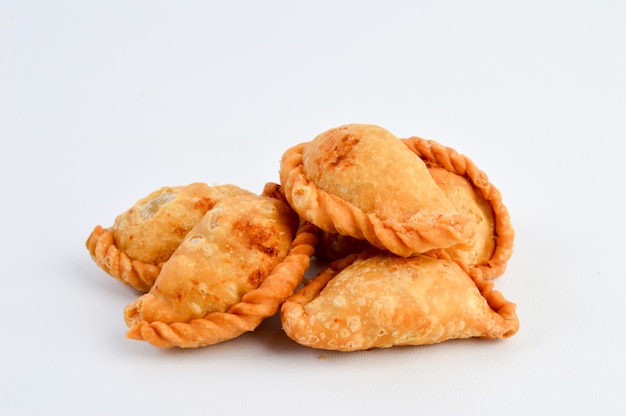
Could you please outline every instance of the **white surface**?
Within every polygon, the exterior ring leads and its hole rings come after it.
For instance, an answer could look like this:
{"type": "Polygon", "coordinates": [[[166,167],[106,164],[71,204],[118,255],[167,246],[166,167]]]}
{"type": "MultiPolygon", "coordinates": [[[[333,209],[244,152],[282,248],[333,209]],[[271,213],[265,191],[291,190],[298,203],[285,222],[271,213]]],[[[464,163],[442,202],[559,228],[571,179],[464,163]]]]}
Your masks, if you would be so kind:
{"type": "Polygon", "coordinates": [[[626,407],[626,306],[624,155],[626,148],[626,3],[615,1],[434,2],[300,1],[173,2],[155,1],[38,2],[0,1],[0,179],[2,224],[0,310],[2,319],[0,414],[239,414],[273,410],[278,414],[578,414],[624,414],[626,407]],[[501,190],[517,231],[515,254],[495,287],[517,304],[522,329],[513,338],[499,342],[457,341],[435,345],[343,354],[306,349],[287,340],[275,319],[235,341],[197,350],[158,350],[145,343],[125,339],[122,310],[137,295],[104,274],[92,262],[83,244],[95,224],[110,225],[116,215],[156,188],[198,181],[235,184],[259,192],[266,181],[278,181],[278,162],[284,150],[327,129],[350,122],[377,123],[401,137],[416,135],[434,139],[471,157],[501,190]]]}

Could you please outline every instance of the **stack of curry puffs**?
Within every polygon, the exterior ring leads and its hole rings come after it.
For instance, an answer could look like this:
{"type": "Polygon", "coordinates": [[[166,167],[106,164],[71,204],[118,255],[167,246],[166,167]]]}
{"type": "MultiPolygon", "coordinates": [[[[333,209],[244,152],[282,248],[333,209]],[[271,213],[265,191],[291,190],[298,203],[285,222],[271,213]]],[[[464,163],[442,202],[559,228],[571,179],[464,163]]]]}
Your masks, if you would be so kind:
{"type": "Polygon", "coordinates": [[[225,341],[255,329],[266,318],[279,312],[284,333],[295,342],[312,348],[349,351],[405,345],[431,344],[458,338],[507,338],[520,328],[514,305],[493,289],[492,279],[502,274],[511,255],[514,233],[500,194],[480,169],[468,158],[447,147],[416,137],[400,139],[376,125],[352,124],[335,128],[285,151],[280,164],[280,184],[268,183],[259,195],[232,185],[209,186],[199,183],[178,187],[167,187],[154,192],[117,217],[110,228],[95,227],[86,244],[95,263],[113,277],[143,293],[123,311],[129,338],[144,340],[158,347],[194,348],[225,341]],[[312,279],[304,278],[313,256],[329,263],[312,279]]]}

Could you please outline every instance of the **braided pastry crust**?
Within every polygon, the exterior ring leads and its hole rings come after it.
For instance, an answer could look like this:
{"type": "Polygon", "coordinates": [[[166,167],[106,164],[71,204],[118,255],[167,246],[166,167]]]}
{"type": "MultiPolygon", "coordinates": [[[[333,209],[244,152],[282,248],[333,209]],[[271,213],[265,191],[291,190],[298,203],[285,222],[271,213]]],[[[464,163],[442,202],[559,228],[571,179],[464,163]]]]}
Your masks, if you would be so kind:
{"type": "Polygon", "coordinates": [[[301,225],[289,253],[285,259],[272,270],[259,287],[248,292],[242,297],[241,301],[231,307],[225,312],[213,312],[200,319],[195,319],[189,322],[175,322],[170,324],[158,321],[152,322],[141,321],[128,330],[127,337],[138,340],[144,340],[157,347],[166,348],[177,346],[183,348],[193,348],[215,344],[236,338],[246,332],[253,331],[266,318],[274,315],[284,300],[291,295],[301,282],[310,264],[310,260],[317,242],[317,227],[306,223],[301,225]]]}
{"type": "MultiPolygon", "coordinates": [[[[155,346],[165,348],[176,346],[183,348],[194,348],[226,341],[256,328],[264,318],[274,315],[285,298],[290,296],[303,279],[316,245],[318,229],[311,224],[300,222],[295,238],[290,234],[287,250],[281,257],[276,257],[283,249],[273,245],[276,237],[282,239],[288,236],[283,230],[293,218],[276,219],[274,214],[269,213],[266,202],[256,202],[250,198],[241,197],[241,202],[234,198],[217,205],[216,210],[231,209],[233,213],[218,214],[211,211],[194,230],[166,264],[151,291],[126,308],[124,316],[129,327],[127,338],[147,341],[155,346]],[[231,230],[231,225],[240,222],[242,218],[252,221],[248,226],[250,235],[242,235],[242,241],[231,230]],[[261,240],[267,247],[259,247],[256,241],[251,249],[250,239],[255,227],[271,227],[274,231],[258,228],[261,240]],[[190,251],[189,245],[198,245],[201,253],[206,252],[208,247],[215,251],[208,256],[202,254],[198,257],[190,251]],[[192,240],[202,234],[206,243],[197,243],[192,240]],[[256,283],[250,286],[250,278],[244,276],[255,276],[256,283]],[[233,298],[237,292],[244,292],[238,299],[233,298]],[[263,267],[275,264],[266,273],[263,267]],[[200,295],[195,288],[203,288],[200,295]],[[201,310],[209,311],[199,316],[201,310]],[[175,262],[170,269],[168,262],[175,262]]],[[[284,206],[278,210],[291,209],[281,201],[283,197],[276,185],[266,186],[263,196],[279,200],[272,203],[284,206]]]]}
{"type": "Polygon", "coordinates": [[[400,140],[382,128],[369,125],[348,125],[326,131],[309,143],[300,143],[285,152],[281,161],[280,178],[286,198],[299,215],[328,233],[337,233],[368,241],[374,246],[405,257],[414,255],[436,248],[442,248],[469,241],[474,231],[467,217],[459,213],[434,182],[423,162],[404,147],[400,140]]]}
{"type": "Polygon", "coordinates": [[[314,348],[343,351],[350,351],[406,345],[421,345],[437,343],[452,339],[476,337],[485,338],[508,338],[520,329],[515,304],[508,301],[498,292],[493,290],[493,283],[482,279],[474,280],[461,265],[451,261],[424,256],[401,258],[385,252],[370,250],[334,262],[284,303],[281,309],[281,320],[285,333],[297,343],[314,348]]]}
{"type": "MultiPolygon", "coordinates": [[[[479,275],[486,280],[502,275],[513,252],[514,231],[507,208],[503,203],[500,192],[488,179],[487,175],[475,165],[471,159],[434,141],[416,137],[412,137],[401,141],[425,163],[431,176],[459,211],[468,215],[469,220],[475,223],[475,232],[473,238],[467,242],[445,248],[428,251],[428,255],[444,258],[462,263],[468,267],[469,273],[479,275]]],[[[367,242],[340,234],[333,234],[322,232],[316,251],[316,256],[332,261],[372,248],[367,242]]]]}
{"type": "Polygon", "coordinates": [[[134,288],[139,291],[146,292],[151,288],[161,269],[163,262],[155,264],[145,263],[138,260],[133,260],[118,248],[114,240],[113,233],[99,225],[94,228],[87,241],[86,246],[90,253],[92,258],[101,269],[111,276],[123,283],[134,288]]]}
{"type": "Polygon", "coordinates": [[[470,158],[459,153],[453,149],[442,145],[434,141],[415,137],[401,139],[414,153],[422,159],[431,170],[438,167],[455,174],[463,178],[470,183],[477,193],[474,197],[489,204],[492,211],[493,230],[488,235],[482,236],[476,235],[469,249],[480,250],[484,247],[489,247],[490,254],[486,260],[481,258],[478,263],[464,261],[463,248],[454,247],[430,251],[430,255],[451,259],[465,264],[468,268],[469,273],[479,275],[483,279],[489,279],[499,276],[504,273],[508,261],[513,253],[514,231],[508,210],[502,200],[501,193],[489,180],[486,174],[476,166],[470,158]]]}

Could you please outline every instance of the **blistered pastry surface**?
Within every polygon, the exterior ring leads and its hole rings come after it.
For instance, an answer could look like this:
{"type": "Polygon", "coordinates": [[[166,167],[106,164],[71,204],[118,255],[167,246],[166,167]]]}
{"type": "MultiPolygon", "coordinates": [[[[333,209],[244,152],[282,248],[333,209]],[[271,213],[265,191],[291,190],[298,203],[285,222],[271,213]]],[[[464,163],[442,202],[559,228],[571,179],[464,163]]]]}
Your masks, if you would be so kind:
{"type": "Polygon", "coordinates": [[[237,337],[246,332],[255,330],[262,320],[275,314],[284,300],[291,295],[301,282],[310,264],[310,260],[317,242],[317,228],[309,224],[302,224],[299,229],[286,258],[274,268],[258,287],[244,294],[239,302],[235,304],[225,312],[211,312],[204,317],[186,322],[175,322],[170,324],[158,321],[153,322],[139,321],[128,330],[127,337],[133,339],[146,341],[157,347],[166,348],[172,347],[191,348],[196,348],[230,340],[237,337]]]}
{"type": "Polygon", "coordinates": [[[280,175],[285,194],[289,202],[299,215],[328,233],[338,233],[369,241],[373,245],[401,256],[411,256],[436,248],[443,248],[467,241],[473,236],[474,231],[467,217],[459,212],[436,185],[422,161],[404,147],[398,139],[376,130],[377,134],[369,137],[370,126],[350,125],[348,130],[340,130],[337,134],[332,130],[317,137],[313,142],[297,145],[285,152],[281,161],[280,175]],[[345,145],[354,151],[329,158],[323,154],[327,146],[333,148],[345,145]],[[376,169],[368,167],[373,159],[379,164],[376,169]],[[350,140],[342,140],[349,135],[350,140]]]}
{"type": "Polygon", "coordinates": [[[232,339],[255,329],[263,320],[280,310],[284,333],[299,344],[309,347],[345,351],[397,346],[433,344],[462,337],[508,338],[520,328],[515,305],[494,289],[492,278],[502,275],[512,252],[514,232],[500,192],[468,157],[438,143],[416,137],[400,139],[377,125],[351,124],[325,131],[311,140],[286,149],[280,161],[280,185],[268,182],[260,196],[233,185],[208,186],[202,183],[158,189],[118,216],[111,227],[95,226],[85,245],[98,266],[110,275],[144,293],[124,310],[128,338],[146,341],[157,347],[197,348],[232,339]],[[332,263],[298,290],[312,257],[332,263]]]}
{"type": "Polygon", "coordinates": [[[129,209],[116,217],[113,226],[107,228],[96,226],[86,242],[86,246],[95,262],[109,275],[142,292],[146,292],[151,288],[159,273],[162,266],[180,244],[187,234],[218,201],[236,195],[251,195],[252,193],[233,185],[221,185],[211,186],[201,183],[193,183],[185,186],[164,187],[141,199],[129,209]]]}
{"type": "Polygon", "coordinates": [[[430,177],[426,165],[399,140],[388,131],[377,126],[367,125],[349,125],[332,129],[318,136],[304,148],[302,157],[303,161],[303,172],[310,182],[323,191],[336,196],[354,205],[368,214],[375,213],[381,220],[401,223],[410,222],[412,217],[418,213],[424,217],[431,216],[439,216],[445,213],[454,213],[454,207],[430,177]]]}
{"type": "Polygon", "coordinates": [[[491,295],[481,293],[475,282],[455,262],[422,256],[407,258],[402,258],[388,254],[376,254],[357,258],[335,273],[322,274],[311,282],[313,288],[306,296],[296,294],[284,303],[281,313],[282,324],[287,335],[299,343],[314,348],[348,351],[404,345],[418,345],[438,343],[450,339],[474,337],[508,338],[517,331],[519,325],[514,310],[514,305],[507,303],[510,309],[505,317],[501,315],[489,304],[487,297],[491,295]]]}
{"type": "Polygon", "coordinates": [[[205,213],[219,201],[230,196],[250,194],[250,192],[231,185],[221,185],[212,187],[202,183],[194,183],[186,186],[174,187],[164,187],[152,193],[139,201],[127,211],[118,216],[111,228],[117,247],[132,259],[147,263],[158,264],[166,261],[193,227],[200,222],[205,213]]]}
{"type": "Polygon", "coordinates": [[[228,198],[217,203],[190,232],[168,261],[164,265],[152,289],[127,308],[125,315],[129,327],[139,321],[186,322],[203,317],[212,312],[224,312],[239,301],[245,293],[257,287],[276,265],[285,258],[291,246],[298,220],[285,204],[275,199],[253,195],[228,198]]]}

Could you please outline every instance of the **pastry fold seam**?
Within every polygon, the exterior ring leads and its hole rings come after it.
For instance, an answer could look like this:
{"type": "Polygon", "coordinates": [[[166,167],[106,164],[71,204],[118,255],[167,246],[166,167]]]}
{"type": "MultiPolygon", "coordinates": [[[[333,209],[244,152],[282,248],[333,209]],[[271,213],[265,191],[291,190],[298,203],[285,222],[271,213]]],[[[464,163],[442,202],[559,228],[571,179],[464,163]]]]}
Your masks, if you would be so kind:
{"type": "Polygon", "coordinates": [[[308,180],[304,172],[302,159],[304,148],[309,143],[302,143],[288,150],[283,156],[280,173],[285,195],[290,204],[299,215],[316,225],[325,232],[342,234],[369,241],[373,245],[379,248],[388,250],[399,256],[407,257],[436,248],[451,246],[467,240],[466,217],[461,214],[421,215],[417,212],[410,221],[403,223],[382,219],[374,213],[367,213],[351,203],[323,190],[308,180]]]}
{"type": "Polygon", "coordinates": [[[140,291],[144,292],[148,291],[159,274],[163,263],[156,264],[146,263],[136,260],[131,259],[116,246],[112,232],[98,225],[93,230],[86,242],[86,246],[94,262],[104,271],[112,277],[123,283],[140,291]]]}
{"type": "Polygon", "coordinates": [[[284,302],[281,308],[281,321],[286,335],[298,343],[308,347],[340,351],[350,351],[406,345],[420,345],[431,344],[457,338],[507,338],[512,336],[520,329],[515,304],[505,299],[501,293],[495,290],[493,281],[482,279],[479,275],[469,276],[463,265],[445,260],[420,256],[404,259],[375,250],[367,250],[335,261],[284,302]],[[442,270],[454,270],[456,278],[438,277],[421,287],[421,277],[409,277],[414,269],[405,262],[424,265],[430,264],[442,270]],[[469,298],[459,298],[445,306],[439,303],[443,299],[453,300],[455,295],[448,291],[464,287],[469,298]],[[396,271],[380,270],[381,276],[372,279],[375,264],[389,265],[396,271]],[[384,285],[385,280],[389,282],[389,292],[375,295],[368,288],[384,285]],[[415,298],[405,292],[407,279],[415,279],[415,298]],[[356,277],[351,274],[358,261],[361,274],[356,277]],[[394,287],[396,272],[398,281],[406,282],[394,287]],[[409,267],[405,273],[403,263],[409,267]]]}
{"type": "Polygon", "coordinates": [[[291,295],[302,281],[318,240],[316,226],[303,222],[299,227],[289,252],[283,261],[275,266],[270,273],[258,287],[244,294],[240,301],[229,308],[227,312],[213,312],[202,318],[184,322],[165,323],[157,321],[149,322],[142,320],[128,330],[126,336],[131,339],[144,340],[157,347],[166,348],[172,347],[193,348],[210,345],[229,340],[253,330],[266,318],[275,314],[284,300],[291,295]]]}
{"type": "MultiPolygon", "coordinates": [[[[487,264],[476,265],[469,268],[469,274],[479,274],[485,279],[490,279],[502,275],[506,268],[507,263],[512,255],[515,232],[511,224],[509,212],[502,200],[501,193],[489,180],[487,175],[475,165],[470,158],[449,147],[440,144],[434,141],[415,136],[400,140],[429,166],[438,166],[467,179],[482,195],[491,206],[494,214],[495,224],[495,249],[487,264]]],[[[450,258],[442,249],[434,249],[430,254],[445,258],[450,258]]],[[[458,262],[458,259],[452,259],[458,262]]]]}

